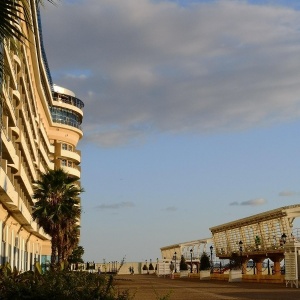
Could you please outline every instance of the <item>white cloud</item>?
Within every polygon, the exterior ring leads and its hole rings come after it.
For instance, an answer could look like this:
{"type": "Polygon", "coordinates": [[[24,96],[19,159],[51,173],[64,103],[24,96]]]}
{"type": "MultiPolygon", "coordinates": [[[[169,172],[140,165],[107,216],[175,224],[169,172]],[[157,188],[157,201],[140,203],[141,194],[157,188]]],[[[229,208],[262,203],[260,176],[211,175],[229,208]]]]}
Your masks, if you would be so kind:
{"type": "Polygon", "coordinates": [[[257,6],[248,4],[244,1],[219,1],[183,7],[166,1],[153,2],[149,0],[87,0],[73,3],[63,2],[57,7],[48,6],[43,15],[44,39],[50,67],[53,74],[58,74],[55,79],[56,83],[72,90],[85,102],[84,129],[86,139],[104,146],[120,145],[136,138],[140,139],[154,132],[165,132],[180,133],[184,132],[203,133],[225,130],[239,130],[256,126],[263,126],[298,118],[300,114],[300,81],[299,77],[300,61],[300,11],[276,6],[257,6]],[[80,74],[72,75],[68,70],[88,70],[88,78],[80,74]]]}
{"type": "Polygon", "coordinates": [[[299,194],[298,192],[290,191],[283,191],[279,193],[279,196],[286,197],[291,197],[299,195],[299,194]]]}
{"type": "Polygon", "coordinates": [[[114,210],[126,208],[131,208],[135,206],[136,205],[132,202],[121,202],[119,203],[103,204],[96,206],[96,209],[99,210],[105,210],[107,209],[114,210]]]}
{"type": "Polygon", "coordinates": [[[263,205],[267,203],[266,199],[260,198],[256,198],[258,199],[253,199],[245,201],[240,203],[240,205],[255,206],[263,205]]]}
{"type": "Polygon", "coordinates": [[[173,206],[170,206],[166,208],[165,207],[164,211],[171,212],[177,211],[177,207],[173,206]]]}

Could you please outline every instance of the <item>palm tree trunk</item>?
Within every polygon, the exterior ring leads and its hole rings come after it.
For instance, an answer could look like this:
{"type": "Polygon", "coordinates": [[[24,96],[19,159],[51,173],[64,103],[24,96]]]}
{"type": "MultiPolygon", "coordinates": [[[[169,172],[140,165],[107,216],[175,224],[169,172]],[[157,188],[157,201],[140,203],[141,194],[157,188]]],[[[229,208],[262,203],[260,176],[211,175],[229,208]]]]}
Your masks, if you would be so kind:
{"type": "Polygon", "coordinates": [[[51,242],[51,264],[53,267],[56,263],[57,246],[57,238],[53,236],[51,242]]]}

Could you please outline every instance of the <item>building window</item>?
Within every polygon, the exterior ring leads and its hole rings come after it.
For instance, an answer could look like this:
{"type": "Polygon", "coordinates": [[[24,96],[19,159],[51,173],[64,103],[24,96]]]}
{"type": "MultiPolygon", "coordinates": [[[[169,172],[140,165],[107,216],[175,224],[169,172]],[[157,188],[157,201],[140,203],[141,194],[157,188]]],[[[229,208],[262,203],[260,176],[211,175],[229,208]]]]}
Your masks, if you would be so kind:
{"type": "Polygon", "coordinates": [[[75,112],[65,109],[54,107],[50,107],[50,109],[52,117],[53,122],[64,124],[78,128],[80,128],[80,126],[82,122],[82,116],[78,114],[75,112]]]}

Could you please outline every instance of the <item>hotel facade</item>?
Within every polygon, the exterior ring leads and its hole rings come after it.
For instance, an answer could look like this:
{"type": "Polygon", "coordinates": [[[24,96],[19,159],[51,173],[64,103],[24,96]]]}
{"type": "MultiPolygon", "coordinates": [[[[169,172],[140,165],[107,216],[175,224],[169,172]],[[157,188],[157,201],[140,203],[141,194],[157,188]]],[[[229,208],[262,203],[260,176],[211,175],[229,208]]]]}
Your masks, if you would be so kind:
{"type": "Polygon", "coordinates": [[[71,91],[53,84],[49,70],[43,46],[42,35],[39,11],[35,1],[28,1],[30,6],[32,29],[22,20],[18,25],[27,38],[22,44],[15,39],[5,40],[0,49],[3,53],[5,70],[3,79],[0,83],[1,109],[0,164],[0,266],[8,262],[11,266],[23,271],[32,270],[35,261],[46,264],[50,261],[51,247],[51,239],[32,218],[33,198],[33,183],[44,173],[49,169],[63,168],[69,175],[75,177],[80,185],[80,171],[81,153],[76,147],[83,134],[81,127],[84,103],[71,91]]]}

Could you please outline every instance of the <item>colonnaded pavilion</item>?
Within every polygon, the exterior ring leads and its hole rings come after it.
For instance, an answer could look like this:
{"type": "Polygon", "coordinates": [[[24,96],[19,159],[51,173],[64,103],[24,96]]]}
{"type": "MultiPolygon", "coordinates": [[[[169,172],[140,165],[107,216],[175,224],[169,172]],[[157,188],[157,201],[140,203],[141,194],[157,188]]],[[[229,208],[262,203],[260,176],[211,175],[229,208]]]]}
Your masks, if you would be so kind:
{"type": "Polygon", "coordinates": [[[300,216],[300,204],[282,207],[210,228],[213,237],[175,244],[161,248],[161,255],[163,260],[168,261],[176,261],[177,266],[182,254],[190,267],[191,273],[199,273],[200,255],[205,252],[209,255],[212,263],[211,277],[226,280],[226,273],[229,273],[230,266],[229,262],[235,257],[240,263],[241,280],[246,281],[257,281],[284,282],[294,284],[298,287],[298,279],[300,272],[300,229],[292,227],[295,219],[300,216]]]}

